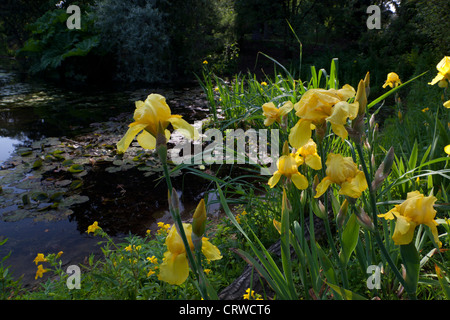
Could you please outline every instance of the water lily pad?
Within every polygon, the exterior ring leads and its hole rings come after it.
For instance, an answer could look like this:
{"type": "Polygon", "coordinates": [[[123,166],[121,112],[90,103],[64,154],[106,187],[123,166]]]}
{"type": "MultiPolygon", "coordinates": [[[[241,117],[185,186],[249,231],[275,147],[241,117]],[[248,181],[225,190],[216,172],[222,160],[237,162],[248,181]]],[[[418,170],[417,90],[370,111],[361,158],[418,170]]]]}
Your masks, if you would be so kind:
{"type": "Polygon", "coordinates": [[[38,168],[42,167],[42,161],[43,160],[39,159],[35,161],[32,166],[33,169],[40,169],[38,168]]]}
{"type": "Polygon", "coordinates": [[[81,187],[82,185],[83,187],[83,181],[81,180],[76,180],[72,181],[70,185],[70,189],[75,190],[81,187]]]}
{"type": "Polygon", "coordinates": [[[66,179],[58,181],[55,182],[55,186],[60,187],[64,187],[70,185],[72,182],[72,180],[66,179]]]}
{"type": "Polygon", "coordinates": [[[24,194],[22,197],[22,202],[24,205],[28,205],[30,202],[28,194],[24,194]]]}
{"type": "Polygon", "coordinates": [[[74,164],[74,161],[71,159],[67,159],[63,161],[62,164],[64,166],[70,166],[74,164]]]}
{"type": "Polygon", "coordinates": [[[64,193],[62,192],[56,192],[50,196],[50,200],[55,202],[59,202],[63,199],[64,193]]]}
{"type": "Polygon", "coordinates": [[[118,160],[114,160],[113,163],[113,164],[117,166],[121,166],[123,164],[123,160],[116,159],[118,160]]]}
{"type": "Polygon", "coordinates": [[[84,169],[83,165],[77,164],[73,164],[73,165],[69,167],[68,171],[72,173],[79,173],[83,171],[84,169]]]}
{"type": "Polygon", "coordinates": [[[121,167],[109,167],[104,170],[110,173],[114,173],[118,172],[122,170],[121,167]]]}
{"type": "Polygon", "coordinates": [[[9,222],[14,222],[22,220],[26,218],[28,218],[27,217],[29,213],[27,210],[21,209],[16,209],[18,210],[14,210],[9,213],[4,215],[3,218],[4,221],[9,222]]]}
{"type": "Polygon", "coordinates": [[[88,196],[78,195],[73,195],[68,197],[67,197],[62,201],[62,205],[67,206],[71,206],[77,204],[85,203],[85,202],[89,201],[89,197],[88,196]]]}
{"type": "Polygon", "coordinates": [[[35,201],[42,201],[48,198],[48,194],[40,191],[38,191],[31,194],[31,199],[35,201]]]}
{"type": "Polygon", "coordinates": [[[26,151],[24,151],[19,154],[23,157],[28,156],[32,154],[32,151],[30,150],[26,151]]]}

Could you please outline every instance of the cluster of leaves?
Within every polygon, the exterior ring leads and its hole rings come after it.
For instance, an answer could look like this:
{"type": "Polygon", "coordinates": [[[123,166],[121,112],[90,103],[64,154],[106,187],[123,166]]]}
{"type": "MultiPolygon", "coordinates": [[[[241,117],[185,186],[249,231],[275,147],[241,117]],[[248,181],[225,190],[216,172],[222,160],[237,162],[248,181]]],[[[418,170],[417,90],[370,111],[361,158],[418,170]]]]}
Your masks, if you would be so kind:
{"type": "MultiPolygon", "coordinates": [[[[68,61],[70,57],[82,57],[87,55],[93,51],[98,47],[100,39],[93,24],[93,16],[87,12],[81,15],[81,30],[67,28],[66,24],[69,14],[63,9],[54,9],[47,12],[27,27],[31,33],[30,37],[18,52],[19,56],[24,55],[30,60],[30,73],[37,73],[48,69],[52,70],[62,67],[72,68],[75,66],[68,61]]],[[[77,70],[69,70],[74,72],[77,70]]]]}
{"type": "MultiPolygon", "coordinates": [[[[74,285],[76,281],[63,268],[62,261],[64,254],[45,254],[45,272],[43,276],[44,280],[37,289],[29,292],[20,289],[18,285],[10,286],[17,288],[9,298],[18,299],[106,299],[137,300],[178,299],[201,299],[193,281],[188,281],[179,286],[173,286],[163,281],[158,280],[158,267],[164,257],[164,253],[167,249],[164,243],[168,230],[169,225],[163,225],[154,233],[148,231],[146,236],[129,235],[119,242],[115,241],[101,229],[95,231],[95,236],[101,236],[105,240],[98,243],[102,245],[103,257],[99,258],[91,255],[85,265],[80,265],[81,276],[78,288],[69,284],[74,285]]],[[[204,260],[204,267],[208,278],[214,285],[219,287],[225,284],[226,278],[219,267],[204,260]]],[[[6,279],[11,283],[12,279],[6,279]]]]}
{"type": "Polygon", "coordinates": [[[230,1],[185,1],[182,5],[164,0],[129,1],[103,0],[91,5],[77,2],[73,3],[81,6],[81,29],[68,29],[65,22],[69,16],[66,12],[67,2],[60,8],[52,8],[27,27],[30,34],[27,40],[18,52],[19,56],[26,56],[30,61],[30,73],[56,70],[66,76],[87,76],[95,77],[102,73],[101,81],[105,81],[105,74],[117,80],[128,83],[145,82],[167,82],[176,80],[181,76],[191,79],[191,72],[199,67],[203,58],[208,57],[222,64],[221,69],[227,69],[229,62],[234,63],[238,52],[232,31],[233,17],[233,9],[230,1]]]}

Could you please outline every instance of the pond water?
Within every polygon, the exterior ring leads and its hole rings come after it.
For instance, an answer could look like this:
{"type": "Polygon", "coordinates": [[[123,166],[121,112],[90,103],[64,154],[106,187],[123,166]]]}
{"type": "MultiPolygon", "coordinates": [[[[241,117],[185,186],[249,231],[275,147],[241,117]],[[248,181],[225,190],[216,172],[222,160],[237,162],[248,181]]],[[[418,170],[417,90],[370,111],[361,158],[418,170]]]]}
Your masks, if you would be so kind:
{"type": "MultiPolygon", "coordinates": [[[[90,253],[100,254],[99,239],[86,234],[87,226],[96,220],[111,235],[119,239],[130,233],[143,234],[147,229],[154,230],[158,221],[170,222],[167,206],[165,183],[156,183],[157,174],[142,166],[135,168],[131,160],[113,158],[109,146],[117,142],[132,117],[135,100],[144,100],[149,93],[156,92],[165,95],[174,113],[183,115],[188,122],[204,118],[208,112],[200,88],[144,88],[122,91],[93,88],[77,89],[27,78],[20,74],[8,60],[0,63],[0,183],[2,189],[0,203],[0,240],[8,238],[6,244],[0,247],[0,259],[11,251],[11,256],[6,262],[16,278],[23,275],[23,284],[32,286],[37,283],[34,279],[36,267],[33,261],[37,253],[56,253],[63,250],[62,262],[64,266],[83,263],[90,253]],[[91,169],[75,174],[69,173],[60,160],[53,158],[47,162],[49,155],[71,161],[79,150],[90,155],[81,164],[91,169]],[[61,204],[54,210],[52,206],[57,196],[67,201],[73,194],[83,200],[66,207],[61,204]],[[30,191],[37,185],[43,188],[38,196],[30,191]],[[36,161],[45,158],[44,165],[35,167],[36,161]],[[99,141],[100,137],[106,137],[110,140],[99,141]],[[93,149],[93,145],[100,145],[104,147],[93,149]]],[[[178,177],[173,180],[184,206],[184,212],[190,214],[206,189],[204,182],[192,177],[185,179],[178,177]]],[[[142,157],[141,153],[135,150],[135,157],[142,157]]],[[[146,165],[153,160],[145,157],[146,165]]]]}

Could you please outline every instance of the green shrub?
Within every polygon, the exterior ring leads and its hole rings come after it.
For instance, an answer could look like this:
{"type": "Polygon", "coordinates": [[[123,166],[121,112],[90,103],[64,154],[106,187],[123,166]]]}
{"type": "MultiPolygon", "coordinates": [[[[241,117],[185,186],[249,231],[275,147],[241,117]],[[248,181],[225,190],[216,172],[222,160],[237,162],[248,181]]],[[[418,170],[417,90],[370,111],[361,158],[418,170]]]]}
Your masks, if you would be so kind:
{"type": "Polygon", "coordinates": [[[79,65],[75,61],[74,57],[83,57],[93,52],[99,45],[99,37],[93,25],[93,16],[87,12],[81,12],[81,29],[71,29],[67,28],[66,22],[69,16],[64,9],[54,9],[47,12],[33,23],[28,26],[31,35],[22,48],[17,51],[18,57],[26,57],[30,65],[29,71],[33,74],[44,71],[58,70],[62,75],[77,73],[79,65]]]}

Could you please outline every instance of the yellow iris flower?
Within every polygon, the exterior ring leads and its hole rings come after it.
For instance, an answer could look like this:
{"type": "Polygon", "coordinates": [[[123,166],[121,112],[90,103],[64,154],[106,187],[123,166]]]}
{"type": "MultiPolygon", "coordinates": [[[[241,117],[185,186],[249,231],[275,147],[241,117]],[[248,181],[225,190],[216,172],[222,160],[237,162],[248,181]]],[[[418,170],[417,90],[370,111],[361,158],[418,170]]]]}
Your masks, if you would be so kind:
{"type": "Polygon", "coordinates": [[[450,155],[450,144],[444,147],[444,151],[449,155],[450,155]]]}
{"type": "Polygon", "coordinates": [[[146,149],[154,149],[156,146],[156,139],[159,123],[164,131],[167,141],[170,137],[170,131],[166,129],[170,123],[172,126],[186,137],[190,139],[197,139],[199,135],[196,129],[184,120],[183,120],[181,115],[172,115],[169,106],[168,106],[164,97],[158,94],[150,94],[145,101],[135,101],[136,108],[134,115],[134,122],[131,123],[128,130],[125,135],[117,144],[117,148],[118,152],[122,153],[126,151],[137,134],[137,140],[140,146],[146,149]]]}
{"type": "Polygon", "coordinates": [[[428,84],[433,85],[437,83],[442,80],[446,79],[446,80],[450,81],[450,56],[446,56],[437,64],[436,68],[438,71],[438,75],[437,73],[436,77],[428,84]]]}
{"type": "Polygon", "coordinates": [[[298,171],[298,167],[303,163],[303,158],[299,157],[291,153],[287,155],[283,155],[278,159],[277,164],[277,170],[269,180],[268,185],[272,188],[278,183],[282,175],[283,175],[292,181],[297,188],[301,190],[308,188],[308,182],[307,178],[298,171]]]}
{"type": "Polygon", "coordinates": [[[315,198],[321,197],[332,183],[338,184],[340,188],[339,194],[353,198],[357,198],[361,196],[362,192],[368,188],[367,182],[364,173],[360,170],[359,170],[351,157],[344,157],[339,154],[329,154],[326,163],[326,177],[317,185],[315,198]]]}
{"type": "Polygon", "coordinates": [[[430,228],[436,243],[440,245],[440,242],[438,238],[437,223],[434,219],[436,215],[436,211],[433,206],[437,198],[433,196],[426,197],[418,191],[408,192],[406,201],[399,205],[395,205],[394,208],[385,214],[377,215],[381,218],[385,218],[387,220],[391,220],[396,219],[396,224],[393,236],[394,243],[398,245],[405,245],[410,243],[413,239],[415,227],[421,224],[425,224],[430,228]]]}
{"type": "Polygon", "coordinates": [[[308,143],[307,143],[299,149],[298,149],[296,153],[295,152],[296,157],[300,157],[303,159],[296,159],[299,161],[303,161],[310,167],[315,170],[319,170],[322,168],[322,164],[321,159],[317,152],[317,146],[315,142],[311,139],[309,139],[308,143]]]}
{"type": "Polygon", "coordinates": [[[283,104],[283,106],[278,109],[273,102],[271,102],[265,103],[262,107],[263,111],[263,115],[267,118],[263,121],[265,126],[269,126],[275,122],[281,123],[281,121],[282,117],[286,115],[292,110],[294,106],[292,102],[288,101],[287,102],[283,104]]]}
{"type": "MultiPolygon", "coordinates": [[[[164,255],[163,263],[159,267],[160,271],[158,278],[163,281],[167,282],[170,284],[180,285],[186,280],[189,274],[189,265],[184,244],[174,225],[173,225],[170,230],[165,242],[168,250],[164,255]]],[[[202,252],[208,260],[218,260],[222,258],[222,256],[218,248],[209,242],[207,238],[203,237],[202,240],[202,252]]],[[[191,250],[193,250],[194,246],[192,242],[192,225],[183,223],[183,227],[191,250]]]]}
{"type": "Polygon", "coordinates": [[[392,72],[387,75],[387,79],[382,87],[385,88],[388,86],[392,87],[390,88],[396,87],[401,84],[401,81],[399,77],[395,72],[392,72]]]}
{"type": "MultiPolygon", "coordinates": [[[[436,76],[429,84],[432,85],[438,83],[439,87],[444,88],[448,87],[448,81],[450,81],[450,56],[446,56],[437,64],[436,69],[438,70],[438,74],[436,76]]],[[[444,107],[449,108],[450,108],[450,100],[447,101],[443,103],[444,107]]]]}
{"type": "Polygon", "coordinates": [[[289,142],[294,148],[299,149],[309,141],[312,131],[315,126],[321,125],[328,121],[330,122],[333,132],[342,138],[346,140],[348,133],[344,126],[348,119],[354,120],[358,113],[359,102],[349,103],[346,101],[356,95],[355,89],[349,85],[345,85],[340,90],[332,89],[327,90],[323,89],[310,89],[303,95],[299,102],[294,105],[297,115],[300,119],[291,130],[289,136],[289,142]]]}

